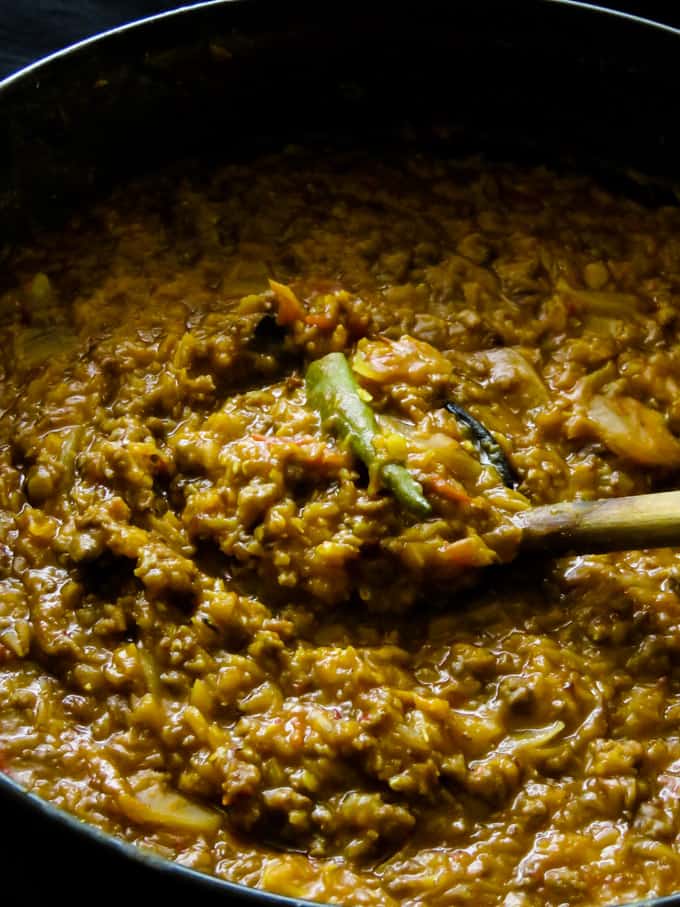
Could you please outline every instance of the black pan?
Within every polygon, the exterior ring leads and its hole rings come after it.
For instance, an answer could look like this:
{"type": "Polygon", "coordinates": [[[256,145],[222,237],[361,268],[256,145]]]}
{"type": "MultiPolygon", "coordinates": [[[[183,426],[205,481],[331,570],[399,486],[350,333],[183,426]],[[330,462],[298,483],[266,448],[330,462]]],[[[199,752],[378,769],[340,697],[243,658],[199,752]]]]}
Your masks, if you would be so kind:
{"type": "MultiPolygon", "coordinates": [[[[141,21],[73,46],[0,83],[0,252],[41,226],[58,223],[72,210],[126,177],[146,173],[183,156],[242,157],[287,143],[424,144],[452,153],[486,152],[491,155],[595,170],[601,181],[652,206],[673,199],[666,182],[680,176],[680,133],[677,114],[680,32],[648,21],[563,0],[467,0],[390,4],[353,0],[218,0],[141,21]],[[655,178],[642,183],[630,175],[631,167],[655,178]]],[[[0,774],[0,850],[6,886],[18,879],[33,902],[48,895],[53,902],[88,903],[105,895],[140,902],[139,890],[170,903],[200,896],[201,903],[294,905],[302,903],[225,883],[133,849],[22,791],[8,776],[0,774]]],[[[660,906],[680,903],[680,896],[648,902],[660,906]]]]}

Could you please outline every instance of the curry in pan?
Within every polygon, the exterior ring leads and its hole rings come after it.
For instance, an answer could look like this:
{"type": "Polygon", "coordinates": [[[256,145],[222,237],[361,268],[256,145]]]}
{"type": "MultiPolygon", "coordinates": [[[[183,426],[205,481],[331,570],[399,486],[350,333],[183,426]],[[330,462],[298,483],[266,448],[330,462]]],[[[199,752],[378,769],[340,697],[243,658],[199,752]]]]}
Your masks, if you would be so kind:
{"type": "Polygon", "coordinates": [[[6,254],[3,266],[0,395],[0,765],[23,786],[115,836],[217,877],[294,896],[350,905],[605,905],[680,888],[680,556],[673,549],[498,565],[514,542],[513,513],[555,501],[629,495],[677,485],[680,468],[680,208],[644,206],[581,176],[425,156],[317,155],[293,150],[211,172],[192,165],[123,189],[55,233],[6,254]]]}

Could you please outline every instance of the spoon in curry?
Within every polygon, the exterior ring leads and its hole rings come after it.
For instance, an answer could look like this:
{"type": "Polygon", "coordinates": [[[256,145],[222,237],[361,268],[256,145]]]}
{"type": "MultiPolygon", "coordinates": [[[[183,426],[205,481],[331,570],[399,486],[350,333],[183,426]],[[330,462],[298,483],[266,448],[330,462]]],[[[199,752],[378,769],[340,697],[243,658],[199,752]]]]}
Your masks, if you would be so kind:
{"type": "MultiPolygon", "coordinates": [[[[579,554],[598,553],[680,545],[680,490],[608,499],[556,503],[519,512],[512,521],[520,532],[518,543],[512,554],[513,557],[521,552],[543,552],[548,553],[571,552],[579,554]]],[[[517,487],[518,481],[513,469],[502,450],[488,430],[465,410],[449,401],[445,406],[470,432],[483,462],[493,466],[507,487],[517,487]]]]}
{"type": "Polygon", "coordinates": [[[522,511],[513,518],[513,522],[521,530],[518,551],[570,552],[584,554],[644,549],[680,545],[680,491],[672,491],[592,501],[575,501],[553,504],[522,511]]]}
{"type": "MultiPolygon", "coordinates": [[[[680,490],[601,500],[564,502],[521,511],[512,518],[517,531],[514,535],[508,560],[525,551],[592,553],[680,545],[680,490]]],[[[310,364],[305,377],[308,400],[319,412],[324,423],[332,428],[367,466],[379,472],[383,481],[405,509],[422,518],[430,515],[431,509],[421,486],[401,464],[379,464],[374,445],[378,430],[374,414],[364,399],[345,355],[339,352],[332,352],[310,364]]],[[[491,433],[465,410],[450,401],[445,406],[469,432],[483,462],[494,467],[505,486],[516,487],[517,477],[491,433]]]]}

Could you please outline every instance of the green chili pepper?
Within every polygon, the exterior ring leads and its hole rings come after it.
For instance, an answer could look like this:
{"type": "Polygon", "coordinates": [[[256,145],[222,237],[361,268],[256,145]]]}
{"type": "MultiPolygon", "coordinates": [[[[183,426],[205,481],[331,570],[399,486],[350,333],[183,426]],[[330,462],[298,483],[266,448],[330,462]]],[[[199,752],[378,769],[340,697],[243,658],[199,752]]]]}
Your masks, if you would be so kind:
{"type": "Polygon", "coordinates": [[[403,465],[383,461],[378,454],[373,443],[379,432],[374,413],[361,398],[358,384],[343,353],[331,353],[309,365],[306,375],[306,388],[309,402],[320,414],[324,424],[347,442],[350,448],[371,471],[375,471],[403,507],[421,518],[430,515],[431,508],[423,493],[422,487],[403,465]]]}

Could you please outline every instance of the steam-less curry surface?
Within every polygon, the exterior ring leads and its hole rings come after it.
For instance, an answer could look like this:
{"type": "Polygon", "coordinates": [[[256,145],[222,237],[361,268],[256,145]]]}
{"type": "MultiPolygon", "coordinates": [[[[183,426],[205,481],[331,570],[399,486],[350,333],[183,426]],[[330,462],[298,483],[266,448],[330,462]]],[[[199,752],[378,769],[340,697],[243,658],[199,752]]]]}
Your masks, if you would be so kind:
{"type": "Polygon", "coordinates": [[[680,471],[680,212],[616,198],[584,178],[413,157],[401,160],[291,153],[212,173],[187,169],[124,190],[61,232],[5,257],[0,395],[0,752],[1,768],[26,787],[114,835],[221,878],[300,897],[357,905],[600,905],[680,888],[680,557],[670,550],[492,566],[513,548],[512,512],[552,501],[626,495],[677,485],[680,471]],[[310,361],[343,350],[378,421],[384,457],[405,464],[433,507],[427,519],[410,515],[324,423],[306,398],[304,375],[310,361]],[[456,402],[490,430],[518,475],[519,488],[508,490],[443,403],[456,402]]]}

